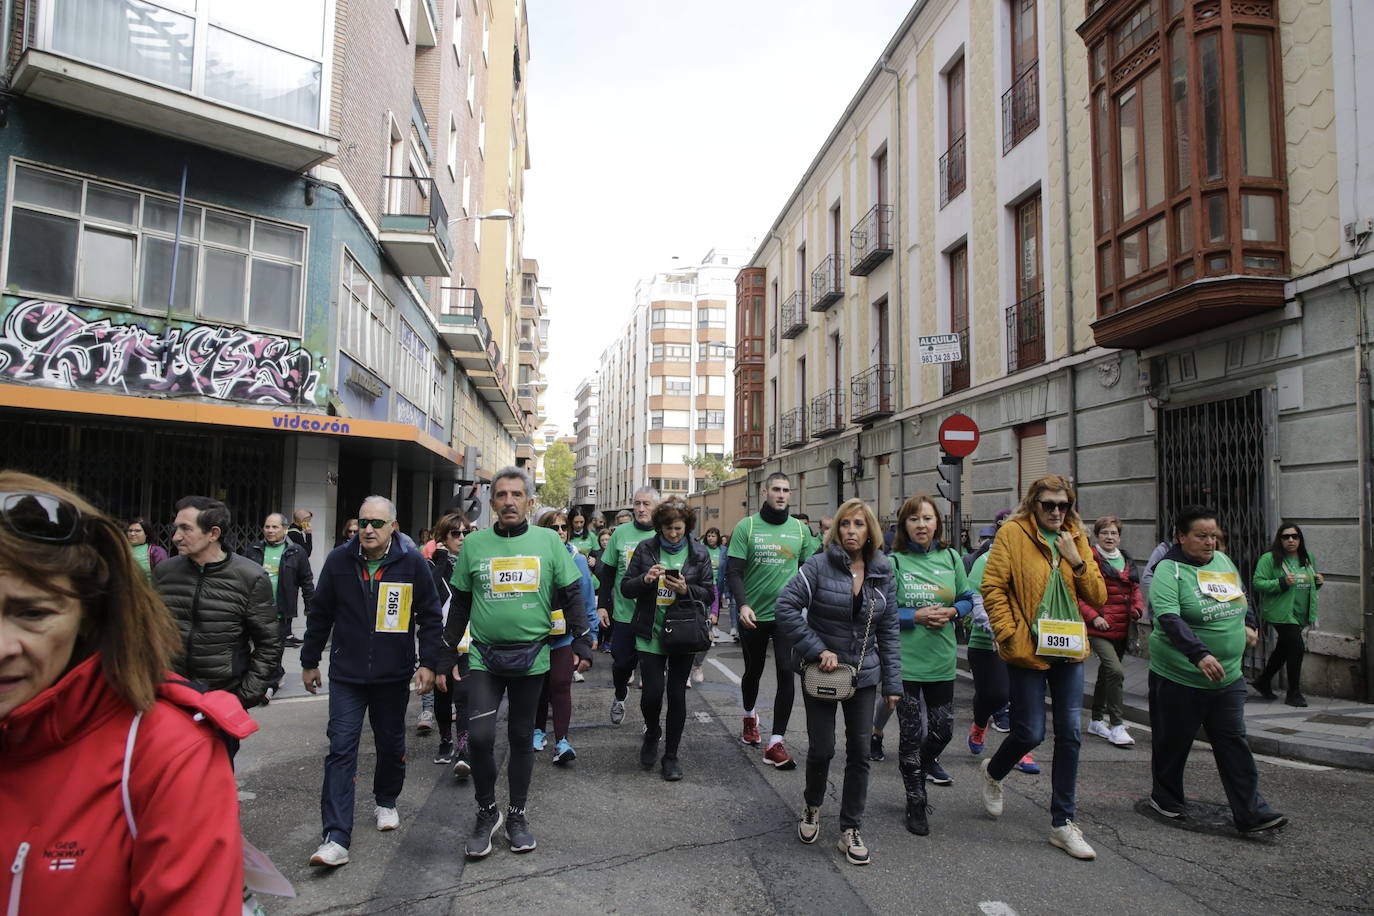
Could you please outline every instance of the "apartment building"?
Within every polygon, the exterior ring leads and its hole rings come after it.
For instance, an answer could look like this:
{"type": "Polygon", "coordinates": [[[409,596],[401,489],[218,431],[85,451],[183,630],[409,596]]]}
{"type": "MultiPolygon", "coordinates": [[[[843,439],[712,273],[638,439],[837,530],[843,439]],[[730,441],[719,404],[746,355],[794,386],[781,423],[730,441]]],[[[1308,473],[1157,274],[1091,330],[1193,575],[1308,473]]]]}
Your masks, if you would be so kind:
{"type": "Polygon", "coordinates": [[[0,421],[10,464],[71,483],[115,514],[168,522],[174,499],[194,491],[225,498],[237,516],[233,540],[251,537],[268,511],[311,508],[318,528],[331,533],[371,492],[393,495],[407,531],[422,526],[452,500],[461,455],[469,444],[481,447],[488,469],[511,455],[523,430],[493,328],[515,327],[515,300],[503,269],[489,286],[496,308],[482,306],[482,249],[485,226],[518,222],[519,195],[487,201],[482,112],[513,107],[501,93],[529,58],[512,37],[524,10],[503,0],[302,0],[288,4],[199,0],[39,0],[7,5],[0,185],[4,203],[0,347],[7,355],[0,383],[0,421]],[[511,38],[495,53],[489,36],[496,26],[511,38]]]}
{"type": "Polygon", "coordinates": [[[550,328],[547,297],[551,295],[549,287],[539,285],[537,260],[523,258],[522,267],[516,345],[517,358],[516,403],[523,428],[531,432],[516,445],[516,463],[529,468],[541,480],[540,462],[547,446],[541,432],[546,416],[544,397],[547,384],[543,364],[548,355],[548,336],[550,328]]]}
{"type": "Polygon", "coordinates": [[[1358,168],[1374,133],[1353,118],[1368,65],[1345,37],[1370,24],[1370,10],[1347,0],[1100,0],[1064,5],[1032,0],[932,0],[916,4],[884,50],[738,280],[735,454],[755,484],[775,468],[793,474],[796,502],[814,517],[857,495],[873,502],[887,522],[907,495],[936,491],[939,423],[957,410],[975,419],[983,440],[964,467],[962,528],[984,524],[1047,470],[1073,479],[1085,518],[1111,512],[1124,520],[1127,549],[1145,558],[1182,504],[1216,504],[1236,562],[1246,571],[1268,546],[1281,518],[1300,519],[1328,577],[1307,671],[1317,692],[1350,694],[1372,683],[1367,592],[1370,571],[1368,500],[1339,495],[1369,492],[1368,389],[1358,387],[1366,349],[1371,187],[1358,168]],[[919,336],[955,334],[962,345],[958,362],[922,366],[919,336]]]}
{"type": "Polygon", "coordinates": [[[575,392],[574,445],[574,478],[572,492],[572,504],[586,511],[594,510],[598,497],[598,470],[600,439],[600,409],[599,405],[600,383],[597,374],[581,380],[575,392]]]}
{"type": "Polygon", "coordinates": [[[733,359],[735,274],[748,257],[748,252],[713,248],[697,265],[660,272],[638,283],[632,315],[615,341],[603,353],[597,378],[600,427],[608,438],[597,459],[597,509],[608,514],[629,505],[634,489],[647,483],[666,495],[685,495],[697,490],[704,471],[690,469],[686,460],[705,454],[723,458],[727,454],[726,431],[733,425],[733,359]]]}

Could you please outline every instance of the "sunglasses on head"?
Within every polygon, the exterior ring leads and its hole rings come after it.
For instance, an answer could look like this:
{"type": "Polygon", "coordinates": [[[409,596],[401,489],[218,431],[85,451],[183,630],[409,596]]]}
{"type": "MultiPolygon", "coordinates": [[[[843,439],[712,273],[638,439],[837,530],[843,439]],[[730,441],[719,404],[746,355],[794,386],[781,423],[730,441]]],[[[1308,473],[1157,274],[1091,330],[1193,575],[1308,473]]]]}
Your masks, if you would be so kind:
{"type": "Polygon", "coordinates": [[[391,523],[387,520],[379,519],[360,519],[359,523],[361,527],[366,527],[370,526],[379,530],[391,523]]]}
{"type": "Polygon", "coordinates": [[[0,492],[0,522],[15,535],[29,541],[54,544],[75,544],[85,542],[86,528],[84,517],[77,507],[63,499],[46,494],[29,492],[0,492]]]}
{"type": "Polygon", "coordinates": [[[1039,505],[1044,512],[1049,513],[1057,511],[1061,513],[1065,513],[1072,508],[1072,501],[1060,501],[1040,500],[1039,505]]]}

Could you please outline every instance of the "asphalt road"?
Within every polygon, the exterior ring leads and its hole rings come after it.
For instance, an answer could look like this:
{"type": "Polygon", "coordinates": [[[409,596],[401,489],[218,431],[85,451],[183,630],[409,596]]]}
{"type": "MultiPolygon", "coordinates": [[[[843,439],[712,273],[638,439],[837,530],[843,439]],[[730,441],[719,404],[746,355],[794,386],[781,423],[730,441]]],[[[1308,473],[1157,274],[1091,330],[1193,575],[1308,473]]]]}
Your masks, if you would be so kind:
{"type": "MultiPolygon", "coordinates": [[[[573,742],[579,758],[566,770],[550,765],[548,752],[538,755],[528,811],[538,849],[516,857],[500,841],[489,859],[467,864],[460,852],[475,811],[471,785],[454,783],[449,768],[430,763],[438,737],[410,738],[411,763],[399,807],[402,829],[381,834],[372,827],[371,734],[365,731],[358,777],[357,818],[349,865],[330,871],[306,865],[319,839],[319,802],[328,703],[295,687],[255,714],[263,729],[245,742],[237,760],[244,834],[271,857],[297,890],[297,899],[263,898],[269,914],[663,913],[990,914],[1326,913],[1374,911],[1374,774],[1261,759],[1261,791],[1292,823],[1270,839],[1241,838],[1232,830],[1210,753],[1200,745],[1190,761],[1186,787],[1199,812],[1185,828],[1141,811],[1149,783],[1149,731],[1134,728],[1137,745],[1125,751],[1085,733],[1079,776],[1078,822],[1099,856],[1093,863],[1074,860],[1048,843],[1051,741],[1036,752],[1044,773],[1008,776],[1004,816],[994,822],[981,810],[976,759],[965,746],[972,687],[962,676],[956,687],[955,738],[941,759],[955,783],[930,789],[932,834],[917,838],[903,829],[904,802],[895,756],[896,720],[888,724],[888,760],[873,764],[863,835],[873,857],[868,867],[849,866],[835,846],[842,755],[833,763],[820,843],[805,847],[796,840],[803,771],[777,772],[740,743],[739,689],[727,674],[708,662],[706,683],[690,690],[682,759],[687,778],[673,785],[639,769],[637,689],[623,727],[609,725],[609,656],[597,654],[597,667],[574,690],[573,742]]],[[[787,742],[800,763],[806,750],[804,714],[798,699],[787,742]]],[[[711,655],[736,677],[744,670],[738,648],[726,643],[711,655]]],[[[759,702],[765,735],[772,719],[771,665],[759,702]]],[[[504,726],[497,755],[504,771],[504,726]]],[[[989,730],[989,754],[1001,737],[989,730]]],[[[505,803],[503,774],[497,800],[505,803]]]]}

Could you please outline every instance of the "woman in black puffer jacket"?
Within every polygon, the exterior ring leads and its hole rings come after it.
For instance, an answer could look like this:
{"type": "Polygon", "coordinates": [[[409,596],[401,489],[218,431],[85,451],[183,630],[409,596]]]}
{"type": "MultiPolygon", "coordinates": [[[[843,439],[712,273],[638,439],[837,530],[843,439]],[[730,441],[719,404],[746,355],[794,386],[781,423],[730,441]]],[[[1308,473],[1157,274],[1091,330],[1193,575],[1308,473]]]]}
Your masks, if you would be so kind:
{"type": "Polygon", "coordinates": [[[873,721],[875,692],[881,688],[893,708],[902,694],[897,602],[890,564],[882,552],[882,533],[874,514],[862,500],[852,499],[841,505],[825,541],[825,550],[810,557],[780,593],[775,609],[779,628],[791,644],[797,662],[819,662],[822,671],[831,671],[840,663],[858,667],[857,690],[851,698],[840,703],[812,698],[803,692],[809,743],[806,763],[805,808],[797,831],[802,843],[814,843],[819,835],[819,809],[826,791],[829,766],[835,750],[835,718],[837,705],[844,708],[846,760],[840,815],[841,836],[838,845],[852,865],[868,864],[869,854],[859,834],[866,798],[869,766],[868,743],[873,721]]]}

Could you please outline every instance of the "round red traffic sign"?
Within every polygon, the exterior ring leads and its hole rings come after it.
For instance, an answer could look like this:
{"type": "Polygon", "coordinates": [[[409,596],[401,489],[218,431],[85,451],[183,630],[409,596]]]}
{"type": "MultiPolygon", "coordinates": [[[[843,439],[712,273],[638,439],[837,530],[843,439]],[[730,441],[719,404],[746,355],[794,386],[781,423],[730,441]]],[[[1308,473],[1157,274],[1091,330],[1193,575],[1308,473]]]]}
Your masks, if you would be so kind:
{"type": "Polygon", "coordinates": [[[940,445],[947,454],[956,457],[966,457],[975,450],[980,440],[980,430],[971,418],[961,413],[955,413],[943,421],[938,432],[940,445]]]}

